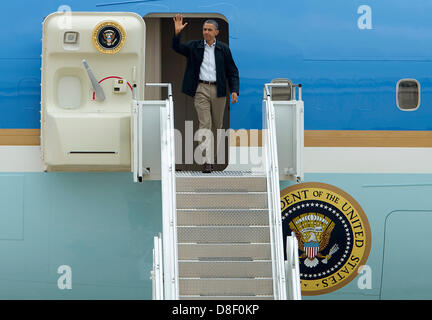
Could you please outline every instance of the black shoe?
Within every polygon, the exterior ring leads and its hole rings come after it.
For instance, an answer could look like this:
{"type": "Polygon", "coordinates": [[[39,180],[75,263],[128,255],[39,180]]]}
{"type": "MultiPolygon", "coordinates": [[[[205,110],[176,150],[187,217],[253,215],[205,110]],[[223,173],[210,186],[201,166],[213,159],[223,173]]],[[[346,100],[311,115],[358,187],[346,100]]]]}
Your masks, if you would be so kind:
{"type": "Polygon", "coordinates": [[[203,166],[202,173],[211,173],[212,171],[212,165],[210,164],[205,163],[203,166]]]}

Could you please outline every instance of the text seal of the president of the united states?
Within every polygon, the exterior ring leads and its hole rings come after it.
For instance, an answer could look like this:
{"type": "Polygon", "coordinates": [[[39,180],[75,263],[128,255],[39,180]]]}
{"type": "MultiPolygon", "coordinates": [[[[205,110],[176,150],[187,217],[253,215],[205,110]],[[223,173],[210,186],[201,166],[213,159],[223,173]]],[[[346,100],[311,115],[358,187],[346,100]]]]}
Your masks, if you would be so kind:
{"type": "Polygon", "coordinates": [[[366,263],[370,251],[371,241],[371,234],[368,219],[362,208],[354,198],[342,190],[332,185],[321,183],[302,183],[287,188],[281,191],[281,205],[284,243],[287,236],[294,233],[298,241],[299,247],[299,256],[301,289],[303,295],[316,295],[331,292],[345,286],[358,275],[358,268],[366,263]]]}

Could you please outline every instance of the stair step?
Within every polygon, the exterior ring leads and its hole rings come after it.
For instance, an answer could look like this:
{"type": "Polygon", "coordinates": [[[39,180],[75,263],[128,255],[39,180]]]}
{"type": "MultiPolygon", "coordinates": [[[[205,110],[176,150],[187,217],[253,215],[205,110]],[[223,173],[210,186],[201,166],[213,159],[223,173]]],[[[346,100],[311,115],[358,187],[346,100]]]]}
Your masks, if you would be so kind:
{"type": "Polygon", "coordinates": [[[258,261],[203,261],[183,260],[179,260],[179,277],[182,278],[243,278],[272,277],[272,266],[270,260],[258,261]]]}
{"type": "Polygon", "coordinates": [[[247,177],[221,176],[201,176],[197,177],[180,177],[176,179],[176,190],[180,192],[225,192],[229,191],[242,192],[266,192],[267,188],[267,181],[265,177],[257,177],[251,176],[247,177]]]}
{"type": "Polygon", "coordinates": [[[269,243],[270,241],[269,226],[177,226],[177,235],[178,243],[269,243]]]}
{"type": "Polygon", "coordinates": [[[260,244],[178,244],[178,259],[183,260],[197,260],[201,258],[209,258],[213,257],[218,258],[229,257],[240,257],[249,258],[253,260],[271,260],[271,248],[269,243],[264,243],[260,244]]]}
{"type": "Polygon", "coordinates": [[[268,210],[260,209],[229,209],[219,210],[215,209],[211,210],[195,209],[196,210],[186,209],[181,210],[177,210],[177,223],[179,226],[186,225],[197,225],[206,226],[217,225],[226,226],[241,225],[245,226],[254,225],[268,225],[269,221],[268,210]]]}
{"type": "Polygon", "coordinates": [[[202,178],[215,177],[219,178],[232,177],[240,178],[241,177],[266,177],[266,173],[264,171],[254,170],[255,171],[250,170],[246,170],[242,171],[238,170],[226,170],[222,171],[214,171],[211,173],[203,173],[200,171],[176,171],[176,179],[192,177],[197,178],[202,178]]]}
{"type": "Polygon", "coordinates": [[[250,278],[242,279],[206,279],[184,278],[179,278],[179,295],[211,296],[245,296],[250,297],[267,295],[268,296],[273,294],[273,282],[271,278],[261,279],[248,279],[250,278]]]}
{"type": "Polygon", "coordinates": [[[215,193],[207,192],[203,193],[185,192],[177,192],[176,199],[177,205],[177,209],[208,209],[212,208],[225,209],[234,209],[238,208],[243,209],[268,209],[267,200],[267,192],[247,192],[223,193],[219,192],[215,193]]]}

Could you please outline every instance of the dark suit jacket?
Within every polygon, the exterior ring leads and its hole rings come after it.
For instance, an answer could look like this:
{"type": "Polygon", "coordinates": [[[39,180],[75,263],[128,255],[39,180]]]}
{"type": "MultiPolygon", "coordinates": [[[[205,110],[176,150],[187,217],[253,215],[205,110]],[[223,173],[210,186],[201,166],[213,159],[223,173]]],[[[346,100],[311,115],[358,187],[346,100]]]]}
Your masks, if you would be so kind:
{"type": "MultiPolygon", "coordinates": [[[[184,55],[187,59],[187,64],[184,76],[182,88],[182,92],[190,96],[195,96],[196,90],[198,85],[200,69],[203,60],[204,52],[204,40],[193,40],[183,44],[180,41],[180,35],[172,37],[172,48],[178,53],[184,55]]],[[[215,48],[216,79],[217,85],[217,96],[220,97],[226,96],[226,82],[228,81],[230,92],[235,92],[239,95],[239,73],[231,54],[229,47],[224,43],[217,40],[215,48]]]]}

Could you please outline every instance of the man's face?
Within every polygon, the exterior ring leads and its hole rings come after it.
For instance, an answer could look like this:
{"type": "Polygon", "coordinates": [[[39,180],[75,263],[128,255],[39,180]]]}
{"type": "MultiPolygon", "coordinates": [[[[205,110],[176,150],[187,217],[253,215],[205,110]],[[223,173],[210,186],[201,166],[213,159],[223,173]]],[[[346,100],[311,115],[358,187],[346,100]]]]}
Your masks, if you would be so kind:
{"type": "Polygon", "coordinates": [[[204,38],[207,43],[213,43],[213,42],[215,38],[218,34],[219,32],[214,25],[209,23],[205,23],[203,27],[203,36],[204,38]]]}

